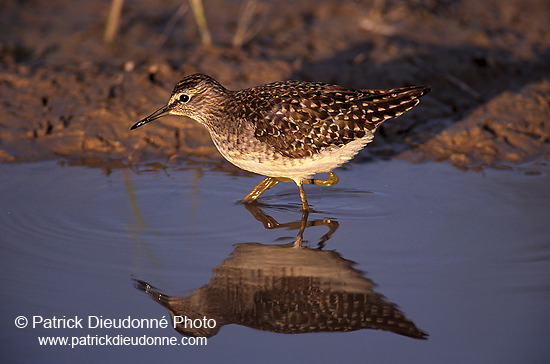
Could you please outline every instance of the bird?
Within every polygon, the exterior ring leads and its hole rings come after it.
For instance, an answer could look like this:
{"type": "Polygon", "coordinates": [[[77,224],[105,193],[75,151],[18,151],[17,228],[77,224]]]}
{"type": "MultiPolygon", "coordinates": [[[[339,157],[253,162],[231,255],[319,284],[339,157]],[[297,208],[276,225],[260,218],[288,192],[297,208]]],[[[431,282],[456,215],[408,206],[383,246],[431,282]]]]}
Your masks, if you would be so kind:
{"type": "Polygon", "coordinates": [[[410,86],[385,90],[375,89],[354,89],[318,82],[289,80],[270,83],[239,90],[229,90],[212,77],[201,73],[186,76],[176,84],[167,104],[133,125],[130,129],[134,130],[152,121],[167,115],[185,116],[195,120],[207,129],[215,146],[224,158],[241,169],[266,176],[241,202],[252,203],[267,190],[282,182],[293,182],[298,186],[302,211],[311,211],[302,184],[332,186],[340,180],[333,170],[349,161],[374,138],[374,131],[386,120],[397,117],[417,105],[420,98],[431,90],[426,86],[410,86]],[[328,180],[312,179],[318,173],[328,173],[328,180]]]}

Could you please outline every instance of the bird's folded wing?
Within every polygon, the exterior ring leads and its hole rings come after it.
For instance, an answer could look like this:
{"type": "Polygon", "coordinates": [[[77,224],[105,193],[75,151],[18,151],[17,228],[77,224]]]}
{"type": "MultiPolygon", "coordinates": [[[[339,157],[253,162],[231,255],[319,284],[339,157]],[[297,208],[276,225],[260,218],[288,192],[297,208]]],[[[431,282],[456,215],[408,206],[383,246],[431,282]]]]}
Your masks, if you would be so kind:
{"type": "Polygon", "coordinates": [[[340,147],[354,140],[370,136],[382,122],[400,115],[416,105],[419,97],[428,92],[428,88],[418,87],[409,87],[390,90],[351,90],[333,86],[311,91],[306,91],[278,103],[263,112],[263,117],[257,118],[255,122],[255,137],[271,146],[278,152],[290,158],[301,158],[314,155],[328,148],[335,147],[340,147]]]}

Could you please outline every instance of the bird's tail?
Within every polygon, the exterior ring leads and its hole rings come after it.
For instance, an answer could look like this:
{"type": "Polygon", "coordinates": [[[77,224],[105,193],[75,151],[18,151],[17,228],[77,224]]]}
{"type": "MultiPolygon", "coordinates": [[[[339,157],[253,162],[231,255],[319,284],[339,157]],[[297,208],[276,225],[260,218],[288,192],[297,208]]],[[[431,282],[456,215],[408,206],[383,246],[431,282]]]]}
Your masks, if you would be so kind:
{"type": "Polygon", "coordinates": [[[365,99],[369,101],[369,110],[371,110],[373,118],[370,118],[375,124],[377,126],[384,121],[399,116],[407,111],[411,109],[419,103],[419,98],[429,93],[431,89],[425,86],[411,86],[409,87],[404,87],[387,90],[381,90],[369,91],[372,93],[365,99]]]}

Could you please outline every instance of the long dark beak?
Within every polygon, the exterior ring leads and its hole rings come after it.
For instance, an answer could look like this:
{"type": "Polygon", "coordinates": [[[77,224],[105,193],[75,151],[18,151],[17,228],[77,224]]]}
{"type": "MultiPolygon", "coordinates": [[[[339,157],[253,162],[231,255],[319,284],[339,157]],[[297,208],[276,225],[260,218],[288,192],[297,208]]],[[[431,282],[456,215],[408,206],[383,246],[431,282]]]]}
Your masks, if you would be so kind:
{"type": "Polygon", "coordinates": [[[130,129],[131,130],[137,129],[138,128],[154,120],[159,118],[170,114],[169,112],[170,110],[168,106],[164,106],[145,118],[138,122],[133,125],[130,129]]]}

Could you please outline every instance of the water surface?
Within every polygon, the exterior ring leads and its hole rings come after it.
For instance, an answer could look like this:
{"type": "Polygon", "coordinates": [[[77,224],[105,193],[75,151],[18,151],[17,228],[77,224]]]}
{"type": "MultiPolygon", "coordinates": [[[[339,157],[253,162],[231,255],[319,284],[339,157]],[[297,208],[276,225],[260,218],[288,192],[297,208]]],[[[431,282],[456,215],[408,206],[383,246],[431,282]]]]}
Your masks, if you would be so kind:
{"type": "Polygon", "coordinates": [[[329,362],[488,363],[545,362],[550,354],[547,343],[550,332],[550,226],[550,168],[543,164],[531,164],[511,170],[462,171],[444,163],[414,164],[397,160],[353,165],[338,173],[341,180],[335,187],[305,186],[313,212],[303,220],[296,186],[282,183],[266,193],[257,209],[248,209],[237,202],[260,180],[258,176],[233,174],[230,169],[190,162],[159,169],[145,165],[107,171],[98,168],[76,167],[54,162],[0,165],[2,180],[0,231],[1,262],[3,274],[1,343],[8,362],[132,361],[233,362],[329,362]],[[180,312],[192,314],[189,304],[194,297],[193,313],[215,316],[219,324],[205,346],[90,346],[86,347],[38,346],[38,336],[82,336],[108,335],[182,337],[175,329],[15,328],[16,316],[132,318],[161,319],[170,315],[158,297],[172,297],[180,312]],[[427,336],[427,340],[412,338],[383,327],[362,328],[343,319],[337,322],[312,311],[325,299],[333,299],[331,307],[363,301],[401,315],[427,336]],[[281,334],[305,325],[273,325],[274,312],[277,319],[310,320],[308,326],[353,332],[281,334]],[[305,299],[318,303],[292,309],[288,306],[305,299]],[[303,248],[291,247],[302,227],[303,248]]]}

